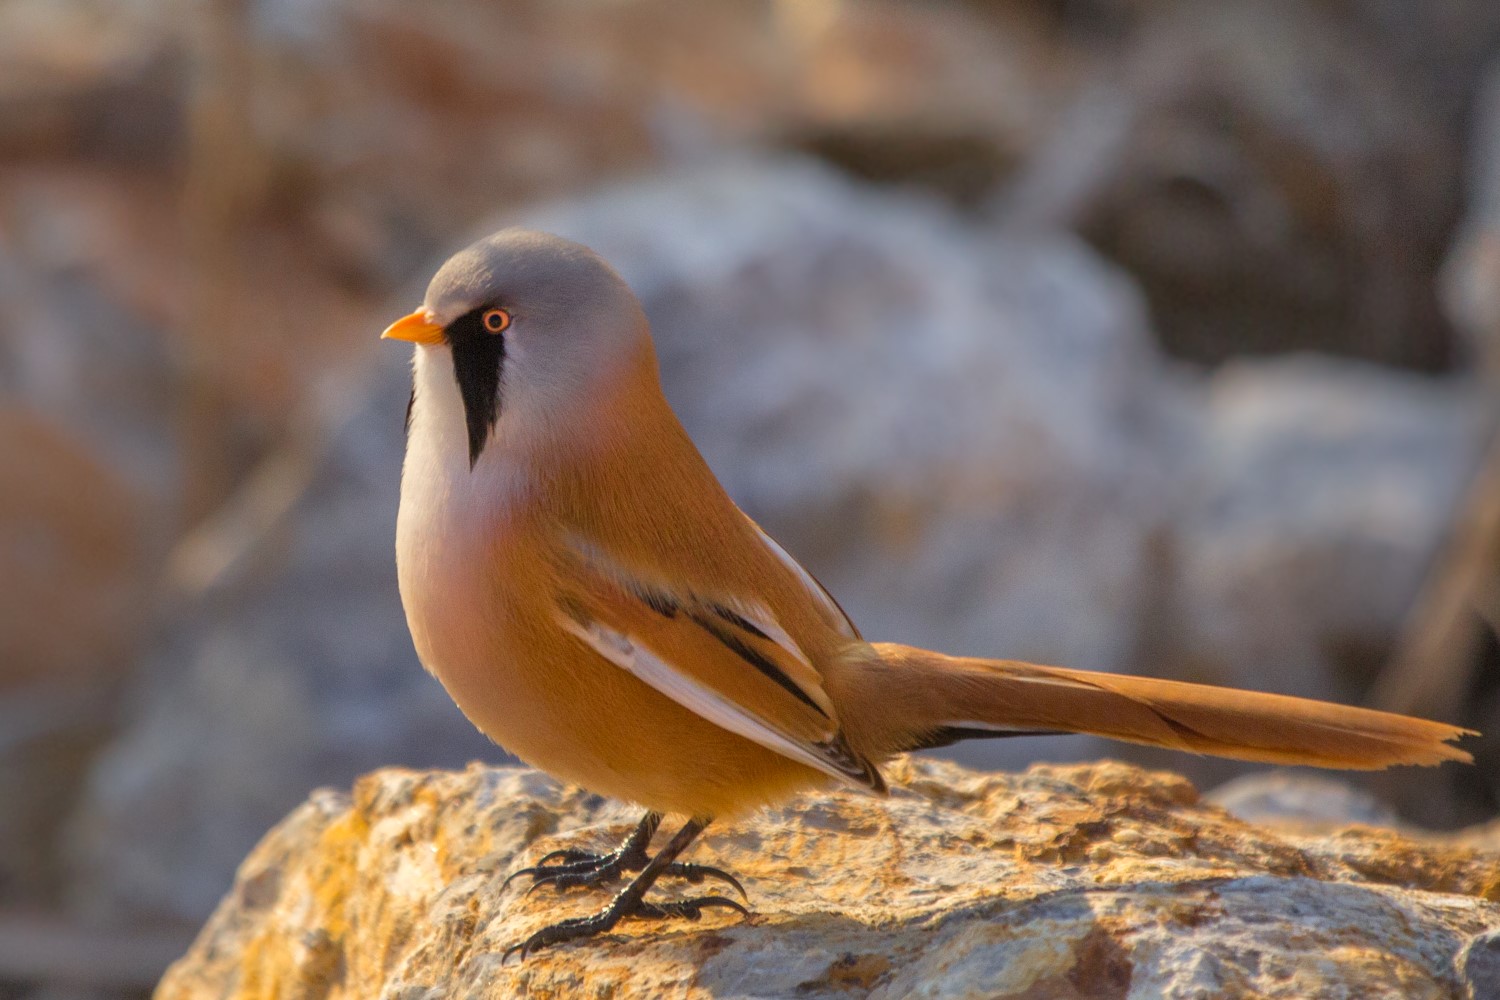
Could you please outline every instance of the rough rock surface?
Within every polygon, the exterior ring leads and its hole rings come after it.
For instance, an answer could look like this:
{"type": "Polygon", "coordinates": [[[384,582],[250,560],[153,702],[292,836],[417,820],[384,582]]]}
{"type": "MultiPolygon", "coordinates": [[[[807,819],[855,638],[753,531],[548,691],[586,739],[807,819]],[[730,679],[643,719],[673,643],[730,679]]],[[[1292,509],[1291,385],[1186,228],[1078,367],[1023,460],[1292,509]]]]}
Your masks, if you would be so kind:
{"type": "Polygon", "coordinates": [[[888,800],[852,793],[810,794],[782,808],[710,829],[693,857],[722,863],[743,877],[755,910],[752,919],[711,915],[697,925],[626,922],[601,943],[560,947],[503,963],[504,949],[548,920],[587,912],[602,904],[603,894],[502,891],[503,874],[557,847],[600,848],[624,834],[633,818],[623,808],[525,770],[472,767],[462,773],[385,770],[363,777],[350,794],[321,790],[263,839],[190,952],[166,974],[158,1000],[217,997],[392,998],[533,996],[1162,998],[1461,997],[1490,972],[1485,931],[1500,922],[1500,854],[1419,842],[1379,829],[1352,826],[1326,836],[1272,834],[1202,802],[1184,778],[1109,762],[1083,766],[1038,766],[1021,775],[979,775],[946,763],[918,762],[892,768],[901,789],[888,800]]]}
{"type": "Polygon", "coordinates": [[[1233,4],[1155,4],[1121,55],[1124,81],[1108,88],[1121,116],[1111,123],[1119,145],[1096,163],[1101,178],[1080,211],[1083,232],[1142,281],[1165,345],[1175,354],[1212,363],[1240,354],[1313,349],[1434,370],[1447,364],[1449,339],[1432,283],[1458,209],[1460,112],[1500,24],[1493,4],[1449,4],[1420,16],[1379,14],[1368,4],[1288,4],[1278,0],[1246,0],[1233,4]],[[1452,59],[1435,74],[1427,46],[1436,46],[1452,59]]]}

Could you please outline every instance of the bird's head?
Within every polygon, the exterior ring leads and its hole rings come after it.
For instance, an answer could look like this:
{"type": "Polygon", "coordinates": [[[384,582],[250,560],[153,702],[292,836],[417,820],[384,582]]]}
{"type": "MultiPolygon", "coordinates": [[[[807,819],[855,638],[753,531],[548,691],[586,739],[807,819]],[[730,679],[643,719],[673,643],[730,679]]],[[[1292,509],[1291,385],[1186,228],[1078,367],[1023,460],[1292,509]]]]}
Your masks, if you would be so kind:
{"type": "Polygon", "coordinates": [[[546,233],[512,227],[477,242],[451,257],[431,279],[421,308],[389,325],[382,337],[416,343],[417,405],[422,405],[421,375],[429,365],[450,371],[462,409],[471,466],[476,462],[501,420],[536,428],[555,428],[578,416],[581,405],[609,387],[609,382],[636,370],[632,362],[651,355],[648,327],[638,301],[620,276],[601,258],[586,247],[546,233]]]}

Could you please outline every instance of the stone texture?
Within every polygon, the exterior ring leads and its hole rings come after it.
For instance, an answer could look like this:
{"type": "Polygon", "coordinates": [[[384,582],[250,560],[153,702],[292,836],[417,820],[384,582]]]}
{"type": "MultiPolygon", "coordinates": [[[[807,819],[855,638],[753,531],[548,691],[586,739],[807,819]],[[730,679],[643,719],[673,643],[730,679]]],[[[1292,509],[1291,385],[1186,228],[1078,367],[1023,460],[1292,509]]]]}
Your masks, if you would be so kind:
{"type": "Polygon", "coordinates": [[[1113,146],[1096,166],[1098,180],[1074,206],[1082,231],[1141,280],[1168,349],[1179,356],[1214,363],[1239,354],[1313,349],[1434,371],[1452,363],[1453,339],[1438,305],[1434,282],[1451,227],[1458,217],[1462,113],[1500,23],[1493,7],[1479,3],[1403,12],[1400,22],[1374,4],[1322,4],[1255,0],[1233,4],[1156,4],[1142,18],[1119,54],[1113,146]],[[1439,69],[1421,49],[1424,36],[1453,60],[1439,69]]]}
{"type": "Polygon", "coordinates": [[[749,920],[713,915],[694,925],[630,921],[593,946],[566,946],[503,964],[503,949],[548,920],[597,908],[602,894],[501,891],[503,873],[558,846],[598,848],[625,833],[630,813],[530,771],[472,767],[461,773],[386,770],[362,777],[350,794],[321,790],[261,841],[191,951],[162,980],[157,998],[537,996],[1146,998],[1452,997],[1487,969],[1487,947],[1468,945],[1461,972],[1454,961],[1470,939],[1500,921],[1500,855],[1426,844],[1361,826],[1317,837],[1282,836],[1245,824],[1202,802],[1185,779],[1115,763],[1035,767],[1022,775],[979,775],[950,764],[919,762],[893,768],[902,789],[887,801],[853,793],[811,794],[762,815],[713,827],[693,855],[728,866],[744,879],[756,912],[749,920]]]}
{"type": "Polygon", "coordinates": [[[1476,936],[1467,942],[1457,958],[1457,965],[1468,994],[1468,1000],[1477,1000],[1500,995],[1500,930],[1491,930],[1476,936]]]}
{"type": "Polygon", "coordinates": [[[1372,794],[1353,787],[1325,772],[1289,770],[1254,771],[1215,788],[1204,795],[1205,800],[1221,807],[1237,818],[1252,824],[1328,831],[1352,824],[1387,827],[1395,826],[1400,821],[1395,811],[1372,794]]]}
{"type": "Polygon", "coordinates": [[[1199,445],[1171,532],[1171,595],[1165,598],[1172,674],[1220,683],[1259,684],[1287,693],[1323,697],[1354,697],[1398,629],[1482,451],[1486,404],[1472,385],[1313,356],[1237,361],[1214,373],[1203,387],[1199,445]]]}

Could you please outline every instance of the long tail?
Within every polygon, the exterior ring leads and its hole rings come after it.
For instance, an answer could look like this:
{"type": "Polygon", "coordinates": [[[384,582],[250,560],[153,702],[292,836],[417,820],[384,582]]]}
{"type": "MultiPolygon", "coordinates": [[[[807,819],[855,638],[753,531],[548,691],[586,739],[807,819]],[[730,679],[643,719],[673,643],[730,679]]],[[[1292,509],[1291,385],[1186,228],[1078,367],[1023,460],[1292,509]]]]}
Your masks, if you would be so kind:
{"type": "Polygon", "coordinates": [[[1432,765],[1451,760],[1471,762],[1471,755],[1449,743],[1473,732],[1459,727],[1394,714],[1299,698],[1173,681],[1042,666],[1022,662],[959,658],[896,644],[877,644],[878,662],[860,664],[849,693],[845,723],[851,739],[877,756],[975,736],[1035,732],[1087,733],[1128,742],[1250,761],[1367,770],[1405,764],[1432,765]]]}

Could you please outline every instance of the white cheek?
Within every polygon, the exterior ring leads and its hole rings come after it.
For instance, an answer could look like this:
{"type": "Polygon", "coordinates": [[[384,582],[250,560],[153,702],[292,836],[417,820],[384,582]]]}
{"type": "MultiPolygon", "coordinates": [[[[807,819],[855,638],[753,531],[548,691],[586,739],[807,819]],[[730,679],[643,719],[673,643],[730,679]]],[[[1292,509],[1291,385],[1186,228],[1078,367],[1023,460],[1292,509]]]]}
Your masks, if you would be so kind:
{"type": "Polygon", "coordinates": [[[473,633],[486,619],[481,610],[453,596],[485,594],[496,568],[487,558],[476,558],[476,553],[493,552],[513,515],[524,503],[525,487],[519,462],[508,460],[493,439],[471,469],[463,404],[452,370],[451,354],[445,347],[417,348],[414,363],[415,400],[402,473],[400,506],[397,519],[396,550],[400,587],[414,641],[426,667],[445,678],[475,662],[473,654],[483,637],[473,633]]]}
{"type": "Polygon", "coordinates": [[[462,397],[454,376],[451,350],[444,346],[420,347],[415,348],[414,367],[415,400],[402,479],[403,517],[409,507],[414,515],[450,518],[457,532],[477,521],[488,520],[517,495],[522,484],[515,439],[524,422],[507,404],[509,377],[501,388],[501,417],[479,457],[471,468],[467,423],[462,397]]]}
{"type": "Polygon", "coordinates": [[[586,326],[557,330],[529,327],[520,319],[506,333],[497,419],[472,471],[470,467],[467,422],[462,398],[454,375],[452,351],[445,345],[415,348],[414,377],[417,395],[406,467],[410,476],[439,477],[453,494],[466,494],[477,489],[515,493],[517,472],[530,466],[527,459],[545,458],[561,447],[578,443],[579,429],[600,418],[593,411],[607,388],[616,383],[622,364],[636,345],[627,339],[602,336],[610,328],[592,329],[586,326]]]}
{"type": "Polygon", "coordinates": [[[409,467],[415,454],[425,463],[436,463],[443,468],[459,460],[467,467],[467,431],[462,399],[453,371],[452,352],[445,346],[430,347],[418,346],[414,349],[413,378],[416,397],[413,407],[407,458],[409,467]]]}

